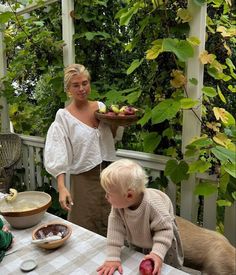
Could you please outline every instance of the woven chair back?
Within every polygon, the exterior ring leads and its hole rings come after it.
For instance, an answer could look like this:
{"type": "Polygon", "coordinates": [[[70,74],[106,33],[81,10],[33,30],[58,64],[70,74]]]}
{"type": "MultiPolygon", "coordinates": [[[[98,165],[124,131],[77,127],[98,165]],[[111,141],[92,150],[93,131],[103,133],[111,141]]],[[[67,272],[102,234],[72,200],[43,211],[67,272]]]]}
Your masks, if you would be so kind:
{"type": "Polygon", "coordinates": [[[0,192],[7,192],[10,186],[10,184],[13,174],[15,165],[16,165],[19,160],[21,156],[21,149],[22,143],[21,139],[17,134],[9,133],[0,133],[0,192]]]}

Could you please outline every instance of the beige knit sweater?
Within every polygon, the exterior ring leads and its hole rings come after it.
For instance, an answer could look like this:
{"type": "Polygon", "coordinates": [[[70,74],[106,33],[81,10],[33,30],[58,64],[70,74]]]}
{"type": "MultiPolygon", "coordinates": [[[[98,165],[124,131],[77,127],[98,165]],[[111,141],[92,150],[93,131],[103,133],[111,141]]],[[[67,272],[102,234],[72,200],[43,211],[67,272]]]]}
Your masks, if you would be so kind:
{"type": "Polygon", "coordinates": [[[167,263],[177,267],[181,266],[183,262],[183,257],[182,248],[178,231],[175,221],[175,218],[172,204],[168,196],[164,193],[155,189],[147,188],[144,193],[143,199],[139,207],[135,210],[131,210],[127,208],[123,209],[118,209],[112,208],[109,218],[108,224],[107,245],[108,261],[120,261],[121,249],[126,239],[131,244],[142,248],[149,249],[156,254],[167,263]]]}

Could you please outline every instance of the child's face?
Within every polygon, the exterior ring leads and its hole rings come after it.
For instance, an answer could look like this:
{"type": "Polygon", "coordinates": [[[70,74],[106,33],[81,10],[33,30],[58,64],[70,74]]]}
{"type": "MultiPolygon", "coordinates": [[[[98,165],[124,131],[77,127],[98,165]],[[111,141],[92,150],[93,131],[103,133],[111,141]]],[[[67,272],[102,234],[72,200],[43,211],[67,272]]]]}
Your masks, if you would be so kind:
{"type": "Polygon", "coordinates": [[[108,201],[114,208],[118,208],[118,209],[122,208],[126,208],[130,206],[130,201],[128,196],[120,192],[122,191],[118,190],[117,190],[113,187],[106,191],[106,196],[105,196],[108,201]]]}

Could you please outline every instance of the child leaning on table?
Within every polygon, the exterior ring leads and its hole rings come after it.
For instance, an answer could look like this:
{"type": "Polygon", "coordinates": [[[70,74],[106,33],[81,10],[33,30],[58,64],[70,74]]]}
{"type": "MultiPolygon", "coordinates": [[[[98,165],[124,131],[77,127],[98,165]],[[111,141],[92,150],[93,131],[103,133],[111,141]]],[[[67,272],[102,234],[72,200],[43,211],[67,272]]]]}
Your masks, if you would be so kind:
{"type": "Polygon", "coordinates": [[[112,207],[108,221],[107,246],[107,258],[103,265],[97,269],[98,275],[107,274],[112,275],[117,269],[121,275],[123,271],[120,257],[121,249],[125,242],[135,249],[146,254],[145,259],[153,259],[154,263],[154,269],[153,274],[161,274],[162,263],[164,262],[177,268],[181,268],[183,261],[183,256],[182,247],[178,230],[176,223],[172,204],[168,196],[164,193],[158,190],[144,187],[147,183],[147,176],[143,168],[136,162],[126,159],[121,159],[114,162],[102,171],[101,176],[101,184],[106,192],[106,198],[112,207]]]}

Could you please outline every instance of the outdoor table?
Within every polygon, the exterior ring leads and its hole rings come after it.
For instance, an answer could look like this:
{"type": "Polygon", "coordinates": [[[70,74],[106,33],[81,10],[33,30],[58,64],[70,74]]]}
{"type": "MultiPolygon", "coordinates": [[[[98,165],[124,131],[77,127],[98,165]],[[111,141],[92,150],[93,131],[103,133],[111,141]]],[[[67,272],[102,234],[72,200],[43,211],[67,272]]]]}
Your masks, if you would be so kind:
{"type": "MultiPolygon", "coordinates": [[[[26,229],[16,229],[9,227],[15,238],[14,244],[11,249],[7,251],[6,255],[0,264],[0,273],[5,275],[10,274],[24,274],[25,272],[21,271],[20,266],[24,260],[32,259],[37,262],[37,267],[32,271],[27,273],[33,275],[39,274],[44,275],[53,274],[62,275],[73,274],[80,275],[97,274],[96,269],[104,262],[106,255],[106,238],[87,230],[83,228],[51,214],[45,213],[41,223],[33,227],[26,229]],[[32,237],[32,231],[41,224],[51,222],[58,221],[70,224],[72,228],[72,232],[71,236],[64,245],[54,250],[49,250],[43,249],[31,243],[32,237]]],[[[138,270],[139,264],[144,255],[128,248],[124,247],[122,251],[122,257],[123,275],[134,275],[139,274],[138,270]]],[[[179,270],[178,270],[168,265],[164,265],[162,271],[162,275],[183,275],[189,274],[179,270]]],[[[2,218],[7,225],[7,223],[2,216],[2,218]]],[[[116,270],[115,275],[119,274],[116,270]]]]}

